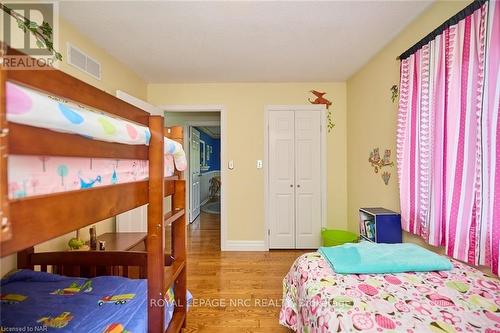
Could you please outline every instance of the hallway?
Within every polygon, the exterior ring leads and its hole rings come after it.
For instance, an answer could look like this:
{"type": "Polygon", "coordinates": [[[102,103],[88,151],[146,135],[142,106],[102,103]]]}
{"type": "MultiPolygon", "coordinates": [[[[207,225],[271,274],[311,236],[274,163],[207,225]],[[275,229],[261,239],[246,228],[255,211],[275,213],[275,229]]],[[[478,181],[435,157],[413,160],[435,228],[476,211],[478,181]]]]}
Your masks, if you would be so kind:
{"type": "Polygon", "coordinates": [[[282,294],[282,280],[295,260],[303,251],[277,250],[269,252],[220,252],[220,215],[203,213],[188,228],[188,287],[194,298],[193,304],[188,313],[186,332],[212,332],[217,333],[232,332],[288,332],[278,324],[278,318],[282,294]]]}

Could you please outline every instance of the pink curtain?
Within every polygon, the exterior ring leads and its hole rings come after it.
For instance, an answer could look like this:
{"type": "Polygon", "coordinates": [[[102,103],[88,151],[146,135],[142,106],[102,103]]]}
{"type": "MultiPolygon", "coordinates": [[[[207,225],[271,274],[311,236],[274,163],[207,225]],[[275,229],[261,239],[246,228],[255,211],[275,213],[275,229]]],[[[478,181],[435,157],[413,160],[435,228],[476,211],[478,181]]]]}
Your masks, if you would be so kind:
{"type": "Polygon", "coordinates": [[[400,100],[398,120],[397,147],[398,174],[400,182],[401,211],[403,228],[409,232],[423,237],[429,243],[436,246],[444,246],[448,255],[475,265],[489,265],[497,276],[500,241],[500,121],[499,115],[500,75],[500,2],[490,1],[448,29],[409,57],[401,61],[400,100]]]}

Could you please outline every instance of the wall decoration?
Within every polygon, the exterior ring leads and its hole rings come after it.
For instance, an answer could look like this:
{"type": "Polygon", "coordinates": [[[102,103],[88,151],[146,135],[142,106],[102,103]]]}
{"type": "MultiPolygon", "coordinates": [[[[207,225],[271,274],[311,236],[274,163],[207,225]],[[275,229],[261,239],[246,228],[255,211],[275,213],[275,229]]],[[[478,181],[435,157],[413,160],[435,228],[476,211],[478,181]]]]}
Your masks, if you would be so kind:
{"type": "Polygon", "coordinates": [[[327,125],[329,134],[335,125],[332,118],[332,112],[329,108],[328,110],[327,113],[327,125]]]}
{"type": "Polygon", "coordinates": [[[206,158],[207,164],[210,160],[210,157],[212,153],[212,146],[207,144],[206,154],[206,158]]]}
{"type": "Polygon", "coordinates": [[[41,49],[45,48],[53,54],[55,59],[62,60],[62,56],[59,52],[54,49],[53,40],[53,28],[49,23],[44,21],[41,25],[35,22],[30,20],[22,15],[18,12],[10,8],[3,4],[0,4],[0,9],[15,20],[18,26],[25,34],[29,32],[35,39],[37,47],[41,49]]]}
{"type": "Polygon", "coordinates": [[[399,95],[399,89],[398,85],[393,85],[390,90],[391,90],[391,99],[394,104],[397,99],[398,99],[399,95]]]}
{"type": "Polygon", "coordinates": [[[389,184],[390,176],[391,178],[391,173],[386,171],[385,170],[382,174],[382,178],[386,186],[387,185],[389,184]]]}
{"type": "Polygon", "coordinates": [[[313,90],[309,91],[317,97],[314,100],[308,99],[311,104],[321,104],[326,105],[327,109],[332,105],[332,102],[327,99],[323,97],[326,93],[327,92],[319,92],[315,90],[313,90]]]}
{"type": "MultiPolygon", "coordinates": [[[[383,158],[380,157],[380,149],[377,147],[372,150],[369,157],[368,161],[374,169],[374,172],[377,173],[383,168],[390,167],[394,167],[394,162],[391,161],[391,150],[386,148],[383,158]]],[[[381,174],[381,177],[385,184],[388,185],[391,176],[391,172],[386,171],[381,174]]]]}
{"type": "Polygon", "coordinates": [[[313,100],[312,101],[309,97],[308,100],[311,104],[321,104],[325,105],[328,111],[327,116],[327,123],[328,133],[332,130],[335,125],[333,121],[332,114],[332,112],[329,107],[332,105],[332,102],[327,99],[323,97],[326,93],[327,92],[321,92],[314,90],[309,91],[317,97],[313,100]]]}

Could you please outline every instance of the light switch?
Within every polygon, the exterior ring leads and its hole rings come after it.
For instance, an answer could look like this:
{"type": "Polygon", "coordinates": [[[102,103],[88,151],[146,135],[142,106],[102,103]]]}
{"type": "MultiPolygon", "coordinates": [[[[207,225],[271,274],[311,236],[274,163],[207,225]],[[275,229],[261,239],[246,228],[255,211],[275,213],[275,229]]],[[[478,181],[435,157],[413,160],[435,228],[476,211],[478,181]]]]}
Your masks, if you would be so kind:
{"type": "Polygon", "coordinates": [[[262,160],[257,160],[257,169],[262,169],[263,165],[263,164],[262,160]]]}
{"type": "Polygon", "coordinates": [[[231,160],[228,162],[228,169],[233,170],[234,168],[234,162],[235,161],[231,160]]]}

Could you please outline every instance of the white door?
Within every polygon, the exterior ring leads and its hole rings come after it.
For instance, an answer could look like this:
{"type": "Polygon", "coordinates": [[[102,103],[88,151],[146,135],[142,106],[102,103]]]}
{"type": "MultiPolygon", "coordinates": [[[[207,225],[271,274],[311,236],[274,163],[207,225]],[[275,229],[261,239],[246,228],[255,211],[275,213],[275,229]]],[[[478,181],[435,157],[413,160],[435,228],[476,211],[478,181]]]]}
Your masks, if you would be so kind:
{"type": "Polygon", "coordinates": [[[296,248],[316,248],[320,247],[321,213],[321,133],[320,129],[321,123],[321,113],[312,111],[295,111],[295,181],[296,189],[295,194],[296,248]]]}
{"type": "Polygon", "coordinates": [[[279,249],[288,248],[319,248],[321,241],[320,235],[323,217],[322,192],[322,135],[321,130],[322,112],[318,110],[287,110],[283,111],[270,111],[268,119],[268,208],[269,230],[269,248],[279,249]]]}
{"type": "Polygon", "coordinates": [[[189,223],[193,222],[200,214],[200,135],[199,131],[192,127],[190,127],[190,162],[189,166],[190,178],[190,192],[189,196],[190,200],[190,214],[189,223]]]}
{"type": "Polygon", "coordinates": [[[294,130],[295,124],[293,112],[285,111],[275,111],[270,113],[269,120],[269,203],[270,233],[270,248],[295,248],[295,223],[294,218],[295,184],[294,180],[295,174],[294,149],[294,130]]]}

